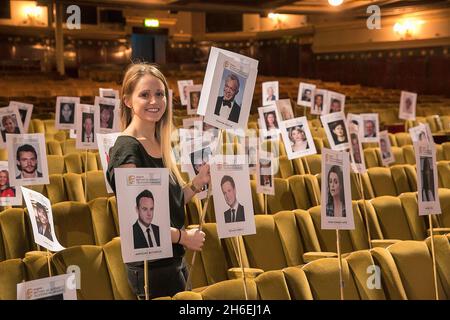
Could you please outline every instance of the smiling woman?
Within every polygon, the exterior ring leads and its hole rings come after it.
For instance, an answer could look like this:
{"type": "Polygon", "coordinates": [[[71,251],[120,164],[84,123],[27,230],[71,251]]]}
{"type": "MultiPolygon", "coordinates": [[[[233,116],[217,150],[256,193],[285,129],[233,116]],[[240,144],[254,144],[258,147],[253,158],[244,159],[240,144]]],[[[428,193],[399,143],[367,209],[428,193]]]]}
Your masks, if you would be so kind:
{"type": "MultiPolygon", "coordinates": [[[[185,185],[181,177],[175,162],[172,157],[170,137],[172,125],[172,108],[167,104],[168,86],[164,76],[155,66],[140,63],[131,65],[125,74],[122,87],[121,108],[121,119],[123,131],[110,151],[110,160],[107,173],[107,177],[112,189],[116,190],[115,186],[114,169],[119,167],[124,168],[168,168],[170,173],[169,194],[170,220],[173,257],[149,262],[149,269],[150,297],[172,296],[178,292],[184,290],[186,285],[187,271],[184,261],[184,247],[191,250],[200,251],[205,240],[205,234],[197,229],[184,230],[185,211],[184,205],[210,181],[209,165],[202,166],[197,175],[190,184],[185,185]]],[[[144,262],[126,264],[129,281],[135,294],[140,297],[144,297],[144,282],[137,279],[144,279],[144,262]]]]}

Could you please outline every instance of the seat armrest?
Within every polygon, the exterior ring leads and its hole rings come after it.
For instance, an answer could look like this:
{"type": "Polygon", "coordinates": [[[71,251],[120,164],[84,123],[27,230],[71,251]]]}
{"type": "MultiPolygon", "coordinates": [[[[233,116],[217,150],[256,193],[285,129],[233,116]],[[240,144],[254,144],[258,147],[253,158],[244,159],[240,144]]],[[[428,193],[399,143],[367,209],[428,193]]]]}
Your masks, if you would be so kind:
{"type": "Polygon", "coordinates": [[[337,253],[331,252],[307,252],[303,254],[303,261],[306,263],[312,262],[312,261],[324,258],[333,258],[337,257],[337,253]]]}
{"type": "Polygon", "coordinates": [[[399,242],[402,240],[392,239],[374,239],[376,240],[371,240],[371,243],[373,248],[376,247],[386,248],[391,245],[395,243],[399,242]]]}
{"type": "MultiPolygon", "coordinates": [[[[244,270],[246,278],[256,278],[259,274],[263,274],[264,270],[256,268],[244,268],[244,270]]],[[[233,268],[228,269],[228,279],[237,279],[242,278],[242,268],[237,267],[233,267],[233,268]]]]}

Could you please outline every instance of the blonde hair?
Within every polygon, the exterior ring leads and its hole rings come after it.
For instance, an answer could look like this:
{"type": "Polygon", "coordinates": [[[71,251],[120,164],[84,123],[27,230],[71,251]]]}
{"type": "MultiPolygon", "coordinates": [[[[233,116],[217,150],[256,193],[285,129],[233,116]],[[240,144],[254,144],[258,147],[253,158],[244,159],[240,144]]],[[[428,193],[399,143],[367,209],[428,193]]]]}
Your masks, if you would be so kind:
{"type": "MultiPolygon", "coordinates": [[[[134,63],[129,66],[124,76],[122,85],[120,113],[122,129],[123,130],[128,127],[132,120],[132,109],[127,106],[125,101],[130,99],[134,91],[139,80],[146,75],[152,76],[158,79],[163,83],[166,97],[169,96],[168,84],[166,78],[156,66],[145,63],[134,63]]],[[[171,176],[183,186],[185,183],[182,178],[172,153],[171,141],[172,125],[172,110],[167,102],[165,111],[160,120],[156,123],[155,136],[161,147],[162,158],[164,167],[168,168],[171,176]]]]}

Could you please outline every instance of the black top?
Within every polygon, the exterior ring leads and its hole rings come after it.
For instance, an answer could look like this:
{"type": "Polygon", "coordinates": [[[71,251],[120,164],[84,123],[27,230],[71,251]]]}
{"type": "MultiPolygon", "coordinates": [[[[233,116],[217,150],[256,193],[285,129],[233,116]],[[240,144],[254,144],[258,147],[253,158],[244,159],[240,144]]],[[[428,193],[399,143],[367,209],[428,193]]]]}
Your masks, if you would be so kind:
{"type": "MultiPolygon", "coordinates": [[[[139,168],[164,168],[162,158],[155,158],[149,155],[141,143],[135,138],[131,136],[119,136],[114,145],[110,150],[110,160],[106,176],[115,194],[116,191],[115,186],[114,168],[118,167],[125,164],[134,164],[139,168]]],[[[185,214],[184,201],[184,194],[179,183],[173,179],[169,177],[169,197],[170,219],[171,227],[181,229],[184,225],[185,214]]],[[[175,258],[179,258],[183,256],[185,251],[182,245],[178,244],[172,244],[174,257],[149,262],[149,266],[154,266],[165,265],[175,258]]]]}

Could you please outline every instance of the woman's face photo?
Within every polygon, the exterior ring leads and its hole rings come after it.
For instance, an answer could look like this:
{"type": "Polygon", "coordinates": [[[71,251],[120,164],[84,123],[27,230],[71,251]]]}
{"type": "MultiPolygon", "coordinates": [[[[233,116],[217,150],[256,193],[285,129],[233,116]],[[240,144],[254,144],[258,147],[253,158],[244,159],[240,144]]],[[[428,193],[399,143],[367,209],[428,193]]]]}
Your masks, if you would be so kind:
{"type": "Polygon", "coordinates": [[[321,95],[316,95],[315,98],[315,105],[320,106],[321,108],[323,101],[323,96],[321,95]]]}
{"type": "Polygon", "coordinates": [[[330,112],[337,112],[341,111],[341,104],[339,100],[334,99],[331,104],[330,108],[330,112]]]}
{"type": "Polygon", "coordinates": [[[109,108],[103,108],[101,111],[100,118],[101,122],[101,126],[102,128],[106,128],[109,127],[109,123],[111,119],[111,112],[109,108]]]}
{"type": "Polygon", "coordinates": [[[272,113],[268,113],[266,117],[266,120],[268,128],[276,127],[275,126],[275,115],[272,113]]]}
{"type": "Polygon", "coordinates": [[[72,108],[67,104],[63,104],[61,108],[61,113],[64,121],[66,122],[70,122],[72,115],[72,108]]]}
{"type": "Polygon", "coordinates": [[[0,187],[5,186],[8,184],[8,173],[4,170],[2,171],[0,171],[0,187]]]}
{"type": "Polygon", "coordinates": [[[43,209],[39,208],[37,208],[36,211],[37,211],[37,215],[38,219],[41,223],[41,224],[45,224],[44,225],[48,223],[48,219],[47,215],[43,209]]]}
{"type": "Polygon", "coordinates": [[[329,182],[328,180],[329,186],[329,191],[332,197],[339,197],[340,195],[340,184],[338,176],[335,172],[330,172],[329,177],[329,182]]]}
{"type": "Polygon", "coordinates": [[[14,133],[15,131],[16,125],[11,116],[7,116],[3,121],[3,125],[5,130],[9,133],[14,133]]]}
{"type": "Polygon", "coordinates": [[[192,92],[191,95],[191,107],[192,109],[196,109],[198,108],[199,100],[199,92],[192,92]]]}
{"type": "Polygon", "coordinates": [[[304,141],[306,137],[305,138],[305,133],[301,130],[297,129],[293,129],[291,133],[292,141],[293,139],[294,143],[297,142],[304,141]]]}
{"type": "Polygon", "coordinates": [[[342,124],[337,124],[339,125],[336,125],[334,129],[333,130],[333,131],[338,138],[344,137],[344,129],[342,124]]]}

